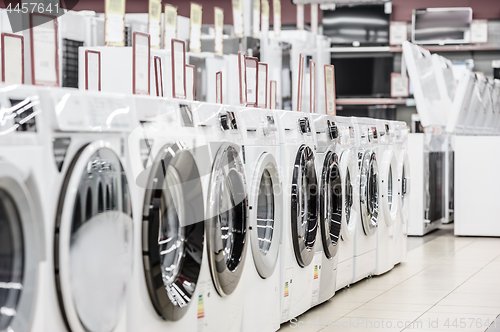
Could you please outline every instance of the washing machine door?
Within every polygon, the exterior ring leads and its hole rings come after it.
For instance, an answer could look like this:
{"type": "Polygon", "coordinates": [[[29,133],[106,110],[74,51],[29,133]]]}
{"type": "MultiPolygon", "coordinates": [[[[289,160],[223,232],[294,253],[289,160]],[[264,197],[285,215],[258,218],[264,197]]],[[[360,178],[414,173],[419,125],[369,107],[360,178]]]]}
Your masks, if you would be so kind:
{"type": "Polygon", "coordinates": [[[257,271],[262,278],[267,278],[271,276],[276,268],[282,231],[281,194],[281,187],[278,175],[278,168],[274,157],[270,153],[265,153],[260,157],[254,172],[255,176],[252,180],[252,191],[249,197],[251,209],[249,212],[250,216],[250,238],[252,254],[257,271]]]}
{"type": "Polygon", "coordinates": [[[213,163],[208,195],[206,220],[207,236],[207,246],[210,269],[215,287],[220,296],[228,296],[235,290],[240,280],[244,266],[247,246],[247,206],[247,196],[245,174],[238,147],[228,143],[224,143],[218,149],[213,163]]]}
{"type": "Polygon", "coordinates": [[[200,271],[203,252],[204,228],[204,210],[203,195],[199,172],[193,155],[178,142],[161,148],[150,168],[143,206],[142,245],[144,271],[149,293],[153,306],[162,318],[174,321],[179,320],[186,312],[193,298],[200,271]]]}
{"type": "Polygon", "coordinates": [[[35,224],[44,222],[35,213],[33,202],[23,180],[22,176],[17,168],[8,163],[0,161],[0,331],[29,331],[34,305],[35,291],[39,258],[37,252],[36,244],[39,240],[36,236],[35,224]]]}
{"type": "Polygon", "coordinates": [[[379,197],[379,172],[376,155],[372,150],[365,150],[361,159],[360,176],[360,203],[361,217],[363,229],[366,235],[371,236],[375,234],[378,225],[379,197]]]}
{"type": "Polygon", "coordinates": [[[343,204],[342,202],[341,232],[342,239],[345,241],[351,241],[354,236],[356,225],[356,211],[352,207],[354,202],[353,193],[353,184],[356,174],[352,172],[355,171],[355,166],[352,160],[354,157],[353,152],[346,150],[342,152],[340,160],[340,169],[342,189],[343,190],[342,197],[343,204]]]}
{"type": "Polygon", "coordinates": [[[320,209],[319,218],[320,222],[323,247],[326,257],[330,259],[336,255],[338,249],[337,245],[340,237],[343,207],[342,182],[340,173],[339,162],[337,154],[331,151],[326,154],[322,170],[320,193],[320,209]]]}
{"type": "Polygon", "coordinates": [[[302,267],[308,266],[311,262],[315,253],[314,249],[316,240],[318,225],[319,196],[317,190],[318,185],[314,161],[314,154],[310,147],[304,145],[299,148],[296,156],[292,178],[291,195],[291,217],[292,241],[297,263],[302,267]]]}
{"type": "Polygon", "coordinates": [[[398,188],[397,190],[398,180],[398,167],[396,158],[392,150],[388,150],[383,153],[380,180],[380,200],[384,213],[386,226],[393,226],[398,217],[399,211],[398,188]]]}
{"type": "Polygon", "coordinates": [[[56,283],[59,301],[65,321],[70,331],[112,331],[123,318],[123,310],[132,269],[132,254],[133,228],[130,195],[126,176],[118,155],[108,147],[106,142],[97,141],[82,148],[73,159],[66,174],[57,209],[55,236],[55,265],[56,283]]]}

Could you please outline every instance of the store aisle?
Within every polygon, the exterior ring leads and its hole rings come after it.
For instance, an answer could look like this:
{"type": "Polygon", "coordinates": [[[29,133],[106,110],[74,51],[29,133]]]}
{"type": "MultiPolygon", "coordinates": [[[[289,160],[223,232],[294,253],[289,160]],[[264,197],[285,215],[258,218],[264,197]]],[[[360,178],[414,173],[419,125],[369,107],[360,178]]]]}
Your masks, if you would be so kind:
{"type": "Polygon", "coordinates": [[[490,238],[454,237],[449,225],[425,238],[409,238],[408,260],[384,275],[361,281],[350,288],[339,292],[327,302],[309,311],[291,322],[282,325],[280,331],[327,331],[331,330],[352,331],[476,331],[495,330],[499,328],[500,321],[494,323],[500,312],[500,283],[497,278],[500,273],[500,238],[490,238]]]}

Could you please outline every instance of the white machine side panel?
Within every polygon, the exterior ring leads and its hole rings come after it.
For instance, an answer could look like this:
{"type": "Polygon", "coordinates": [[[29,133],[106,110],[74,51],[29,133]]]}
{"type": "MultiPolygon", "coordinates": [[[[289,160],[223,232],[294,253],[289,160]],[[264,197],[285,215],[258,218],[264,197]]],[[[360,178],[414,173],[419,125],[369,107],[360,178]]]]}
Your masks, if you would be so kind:
{"type": "Polygon", "coordinates": [[[408,229],[408,235],[423,235],[424,221],[424,217],[423,213],[424,209],[424,204],[423,200],[424,196],[423,190],[424,178],[424,134],[408,134],[408,153],[411,173],[410,182],[411,193],[410,198],[410,215],[408,229]]]}

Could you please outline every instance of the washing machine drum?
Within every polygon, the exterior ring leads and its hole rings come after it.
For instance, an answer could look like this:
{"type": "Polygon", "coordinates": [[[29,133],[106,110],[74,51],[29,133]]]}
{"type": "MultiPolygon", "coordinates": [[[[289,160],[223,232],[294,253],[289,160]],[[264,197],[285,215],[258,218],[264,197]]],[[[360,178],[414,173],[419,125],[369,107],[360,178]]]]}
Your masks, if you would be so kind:
{"type": "Polygon", "coordinates": [[[292,178],[291,195],[291,215],[292,241],[297,263],[302,267],[308,266],[311,262],[315,254],[314,250],[318,225],[318,211],[319,199],[317,189],[317,179],[314,161],[314,155],[312,149],[307,146],[301,146],[298,151],[296,156],[292,178]]]}
{"type": "Polygon", "coordinates": [[[21,175],[14,166],[0,161],[0,331],[28,331],[32,315],[36,284],[38,259],[36,246],[35,225],[43,222],[37,218],[28,192],[23,184],[21,175]]]}
{"type": "Polygon", "coordinates": [[[244,266],[247,247],[247,222],[248,208],[246,184],[244,169],[240,156],[238,147],[231,144],[225,143],[217,150],[213,164],[208,194],[206,219],[207,225],[207,246],[210,269],[215,287],[220,296],[230,295],[236,288],[240,280],[244,266]]]}
{"type": "Polygon", "coordinates": [[[203,193],[198,168],[192,154],[178,143],[162,147],[157,155],[154,162],[150,168],[144,203],[143,225],[142,229],[144,270],[149,293],[153,306],[162,318],[175,321],[183,317],[192,301],[199,276],[203,254],[204,222],[203,193]]]}
{"type": "Polygon", "coordinates": [[[71,163],[64,182],[57,210],[55,240],[55,268],[58,296],[64,318],[69,330],[76,331],[112,331],[123,318],[123,310],[132,269],[132,256],[133,227],[130,196],[126,177],[121,163],[114,151],[108,148],[103,148],[96,142],[81,149],[71,163]]]}
{"type": "Polygon", "coordinates": [[[365,234],[370,236],[375,234],[378,225],[379,205],[379,185],[378,180],[379,176],[379,172],[376,155],[373,151],[368,150],[364,152],[361,163],[360,172],[360,203],[362,224],[365,234]]]}
{"type": "Polygon", "coordinates": [[[340,237],[343,205],[342,188],[342,183],[340,173],[338,157],[336,153],[330,152],[326,156],[322,171],[322,178],[320,190],[320,212],[319,214],[321,229],[323,248],[327,258],[333,258],[336,254],[338,249],[337,245],[340,237]]]}

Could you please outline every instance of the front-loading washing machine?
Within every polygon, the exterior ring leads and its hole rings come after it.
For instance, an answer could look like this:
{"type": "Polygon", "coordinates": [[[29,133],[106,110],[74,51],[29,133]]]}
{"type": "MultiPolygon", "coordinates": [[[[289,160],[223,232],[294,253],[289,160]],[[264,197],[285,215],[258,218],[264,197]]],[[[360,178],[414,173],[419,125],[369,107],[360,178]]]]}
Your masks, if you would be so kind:
{"type": "MultiPolygon", "coordinates": [[[[44,174],[40,166],[44,157],[40,127],[44,122],[34,115],[34,107],[39,104],[37,100],[28,100],[24,102],[9,98],[8,92],[11,88],[3,87],[0,91],[0,101],[2,117],[0,124],[0,306],[0,331],[44,331],[42,308],[46,304],[39,300],[42,289],[40,282],[40,275],[45,264],[46,248],[43,206],[41,202],[41,192],[44,188],[43,180],[44,174]]],[[[25,97],[31,96],[36,97],[35,88],[25,90],[25,97]]]]}
{"type": "Polygon", "coordinates": [[[339,158],[339,162],[342,190],[342,204],[341,233],[338,252],[338,261],[336,281],[336,291],[349,285],[353,282],[354,270],[354,237],[357,225],[357,221],[358,215],[353,206],[354,202],[354,192],[356,184],[357,170],[357,152],[354,127],[350,118],[336,116],[336,123],[338,130],[338,143],[336,146],[336,151],[339,158]]]}
{"type": "Polygon", "coordinates": [[[280,327],[280,274],[281,242],[284,222],[282,208],[281,167],[279,137],[277,125],[277,117],[279,113],[264,109],[244,108],[238,112],[243,135],[244,161],[248,184],[249,216],[248,228],[250,248],[247,252],[247,262],[243,272],[245,283],[242,331],[277,331],[280,327]]]}
{"type": "Polygon", "coordinates": [[[378,147],[378,132],[376,126],[376,120],[367,118],[356,118],[352,117],[358,151],[358,171],[354,193],[354,208],[358,211],[357,225],[354,238],[354,273],[353,282],[356,282],[375,273],[376,268],[377,230],[379,222],[379,198],[380,194],[378,157],[376,151],[378,147]]]}
{"type": "Polygon", "coordinates": [[[246,266],[246,253],[248,245],[248,199],[244,163],[245,155],[242,146],[241,122],[237,111],[241,108],[215,104],[191,102],[194,125],[200,128],[199,134],[206,146],[197,145],[196,149],[208,148],[208,156],[203,163],[198,163],[204,195],[205,209],[205,244],[204,253],[206,257],[202,263],[197,289],[198,312],[197,319],[198,330],[213,332],[218,331],[241,331],[245,287],[249,287],[244,283],[243,273],[246,266]]]}
{"type": "Polygon", "coordinates": [[[410,211],[410,167],[409,156],[407,152],[408,130],[407,124],[404,122],[394,122],[394,149],[397,160],[397,172],[398,180],[396,189],[398,193],[397,197],[399,210],[398,217],[395,227],[395,240],[394,263],[395,265],[400,263],[406,259],[407,247],[407,240],[410,211]]]}
{"type": "Polygon", "coordinates": [[[313,293],[312,305],[314,305],[325,302],[335,294],[338,256],[338,250],[340,238],[343,209],[343,199],[342,180],[340,170],[340,158],[337,150],[338,140],[338,130],[335,117],[331,115],[317,114],[310,114],[312,126],[313,134],[317,148],[316,153],[316,167],[319,178],[319,230],[322,236],[318,236],[318,242],[316,246],[317,255],[321,255],[321,264],[318,270],[319,287],[318,294],[313,293]]]}
{"type": "Polygon", "coordinates": [[[315,147],[311,129],[309,114],[291,111],[280,112],[279,122],[282,159],[283,199],[283,213],[284,227],[282,245],[280,289],[281,305],[281,322],[285,322],[307,311],[311,306],[313,292],[317,292],[319,288],[318,283],[313,284],[316,272],[314,267],[321,263],[321,256],[316,254],[316,237],[318,229],[319,194],[315,163],[315,147]]]}
{"type": "Polygon", "coordinates": [[[205,205],[198,163],[208,160],[208,152],[200,153],[194,148],[198,145],[203,146],[198,130],[193,121],[190,104],[178,99],[157,98],[146,96],[137,96],[132,98],[136,111],[138,121],[128,138],[128,163],[133,175],[131,186],[133,195],[134,219],[134,264],[133,281],[127,304],[127,331],[159,331],[166,330],[197,331],[198,303],[198,287],[202,264],[206,257],[204,250],[204,235],[205,205]]]}
{"type": "Polygon", "coordinates": [[[380,200],[378,228],[376,238],[377,238],[376,265],[375,274],[379,275],[390,271],[394,266],[395,239],[396,235],[395,232],[399,211],[399,200],[397,187],[398,183],[397,161],[393,146],[394,134],[394,122],[387,120],[377,120],[376,130],[379,144],[376,151],[378,158],[380,175],[378,179],[380,200]]]}
{"type": "Polygon", "coordinates": [[[123,144],[126,133],[132,126],[129,102],[125,96],[86,92],[67,89],[40,89],[36,92],[30,87],[19,86],[5,90],[3,105],[25,115],[18,125],[42,133],[38,138],[43,148],[43,157],[36,166],[42,170],[41,192],[46,245],[45,250],[46,263],[39,276],[40,293],[39,300],[42,319],[37,328],[46,331],[125,331],[125,302],[132,269],[132,238],[133,230],[128,176],[123,166],[124,154],[123,144]]]}

